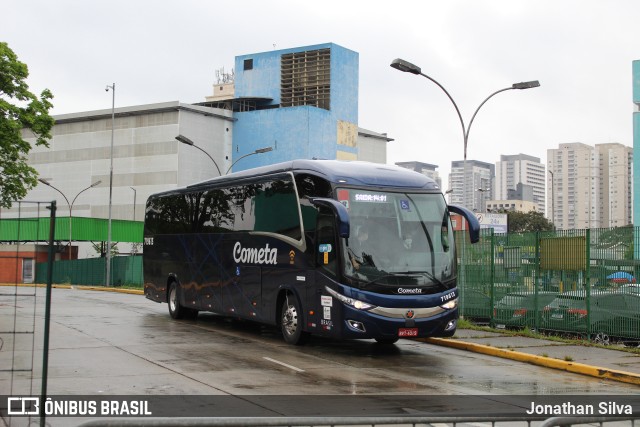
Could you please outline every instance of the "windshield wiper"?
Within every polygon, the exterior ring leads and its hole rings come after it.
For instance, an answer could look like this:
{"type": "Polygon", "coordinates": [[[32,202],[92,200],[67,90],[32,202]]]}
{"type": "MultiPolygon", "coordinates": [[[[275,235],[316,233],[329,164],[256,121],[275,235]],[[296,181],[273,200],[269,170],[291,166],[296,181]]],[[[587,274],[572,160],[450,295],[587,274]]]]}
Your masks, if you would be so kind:
{"type": "Polygon", "coordinates": [[[431,273],[427,271],[408,271],[404,272],[399,272],[396,274],[420,274],[425,276],[429,279],[436,284],[440,286],[444,286],[444,283],[437,278],[436,276],[431,273]]]}

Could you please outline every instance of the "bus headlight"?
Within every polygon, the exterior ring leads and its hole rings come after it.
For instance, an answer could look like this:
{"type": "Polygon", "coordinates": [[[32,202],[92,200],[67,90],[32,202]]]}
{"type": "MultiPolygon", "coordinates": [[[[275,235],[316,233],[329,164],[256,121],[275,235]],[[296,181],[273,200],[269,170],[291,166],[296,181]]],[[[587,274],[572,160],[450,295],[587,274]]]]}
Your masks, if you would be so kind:
{"type": "Polygon", "coordinates": [[[444,304],[440,305],[440,307],[445,309],[450,310],[456,308],[458,304],[458,298],[454,298],[456,299],[451,300],[444,304]]]}
{"type": "Polygon", "coordinates": [[[356,309],[366,311],[375,308],[376,306],[362,301],[345,296],[326,286],[325,289],[331,296],[345,304],[350,306],[356,309]]]}

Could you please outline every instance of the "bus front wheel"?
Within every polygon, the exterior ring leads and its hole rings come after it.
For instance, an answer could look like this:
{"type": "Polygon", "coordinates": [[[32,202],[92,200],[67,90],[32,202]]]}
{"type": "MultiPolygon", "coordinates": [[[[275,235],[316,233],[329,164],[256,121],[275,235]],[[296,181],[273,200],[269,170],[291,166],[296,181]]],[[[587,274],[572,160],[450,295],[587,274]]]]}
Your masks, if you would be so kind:
{"type": "Polygon", "coordinates": [[[291,294],[286,294],[281,311],[280,323],[282,334],[285,341],[290,344],[299,345],[304,343],[307,334],[302,330],[303,326],[302,311],[299,303],[296,297],[291,294]]]}
{"type": "Polygon", "coordinates": [[[180,303],[180,296],[179,294],[180,290],[179,286],[176,281],[172,281],[169,286],[167,302],[168,302],[169,314],[174,319],[190,318],[192,319],[196,317],[198,312],[196,310],[184,307],[180,303]]]}

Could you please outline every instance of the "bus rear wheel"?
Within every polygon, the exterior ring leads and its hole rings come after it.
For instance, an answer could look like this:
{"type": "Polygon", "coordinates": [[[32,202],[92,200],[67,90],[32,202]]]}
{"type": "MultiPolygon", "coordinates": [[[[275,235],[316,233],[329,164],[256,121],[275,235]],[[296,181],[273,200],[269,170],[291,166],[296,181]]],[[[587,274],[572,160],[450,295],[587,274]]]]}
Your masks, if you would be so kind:
{"type": "Polygon", "coordinates": [[[198,310],[196,310],[185,307],[180,304],[180,290],[179,286],[176,281],[172,281],[169,286],[167,302],[170,316],[174,319],[179,319],[186,318],[193,319],[197,317],[198,310]]]}
{"type": "Polygon", "coordinates": [[[290,344],[297,345],[303,344],[306,339],[307,335],[303,330],[302,319],[302,313],[299,302],[295,296],[291,294],[287,294],[283,302],[280,319],[280,324],[283,337],[285,341],[290,344]]]}

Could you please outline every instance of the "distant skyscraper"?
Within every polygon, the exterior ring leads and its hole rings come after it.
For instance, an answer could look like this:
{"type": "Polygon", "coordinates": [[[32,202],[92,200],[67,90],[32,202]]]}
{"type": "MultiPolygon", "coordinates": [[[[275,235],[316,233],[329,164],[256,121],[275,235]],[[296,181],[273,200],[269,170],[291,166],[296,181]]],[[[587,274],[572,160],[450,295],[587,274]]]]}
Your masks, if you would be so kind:
{"type": "Polygon", "coordinates": [[[624,226],[632,223],[632,200],[631,196],[632,180],[632,149],[619,143],[597,144],[593,147],[582,143],[559,144],[559,149],[549,149],[547,155],[547,167],[550,172],[547,181],[549,192],[548,216],[558,229],[579,229],[624,226]]]}
{"type": "Polygon", "coordinates": [[[451,192],[449,195],[449,203],[463,206],[477,212],[484,212],[486,208],[485,201],[493,199],[493,181],[495,177],[495,166],[492,164],[475,160],[467,160],[465,170],[465,162],[460,160],[451,162],[451,172],[449,176],[449,189],[451,192]]]}
{"type": "MultiPolygon", "coordinates": [[[[632,62],[632,98],[634,106],[632,117],[633,127],[633,143],[634,151],[640,148],[640,60],[636,60],[632,62]]],[[[635,178],[640,177],[640,162],[634,162],[632,174],[634,178],[633,186],[632,209],[632,214],[633,222],[636,227],[640,225],[640,183],[635,182],[635,178]]],[[[640,259],[640,245],[634,245],[634,259],[640,259]]],[[[636,231],[635,242],[638,238],[638,232],[636,231]]]]}
{"type": "Polygon", "coordinates": [[[541,163],[539,158],[527,155],[521,153],[516,155],[500,155],[500,162],[496,162],[494,191],[496,200],[511,200],[515,197],[516,199],[535,203],[537,212],[545,212],[545,165],[541,163]],[[522,184],[525,191],[518,191],[518,184],[522,184]]]}

